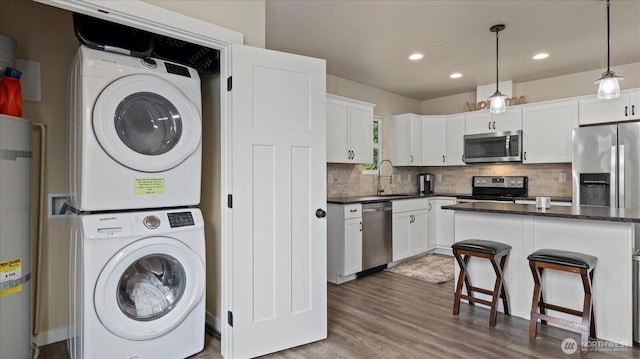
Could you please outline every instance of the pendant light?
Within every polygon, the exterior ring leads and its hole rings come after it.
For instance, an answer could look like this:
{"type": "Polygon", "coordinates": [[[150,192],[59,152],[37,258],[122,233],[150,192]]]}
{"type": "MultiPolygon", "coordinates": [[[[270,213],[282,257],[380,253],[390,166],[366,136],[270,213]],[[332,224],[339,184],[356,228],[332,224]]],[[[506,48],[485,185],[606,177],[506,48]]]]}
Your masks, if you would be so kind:
{"type": "Polygon", "coordinates": [[[618,81],[624,78],[620,76],[617,76],[614,72],[610,70],[610,29],[609,12],[610,4],[609,0],[606,0],[607,20],[607,71],[603,73],[601,78],[595,81],[594,83],[599,83],[599,87],[597,95],[597,99],[603,100],[616,98],[620,96],[620,89],[618,81]]]}
{"type": "Polygon", "coordinates": [[[506,111],[506,96],[500,93],[498,86],[498,33],[506,28],[504,24],[498,24],[500,25],[495,25],[490,28],[490,31],[496,33],[496,92],[489,98],[490,102],[490,113],[501,113],[506,111]]]}

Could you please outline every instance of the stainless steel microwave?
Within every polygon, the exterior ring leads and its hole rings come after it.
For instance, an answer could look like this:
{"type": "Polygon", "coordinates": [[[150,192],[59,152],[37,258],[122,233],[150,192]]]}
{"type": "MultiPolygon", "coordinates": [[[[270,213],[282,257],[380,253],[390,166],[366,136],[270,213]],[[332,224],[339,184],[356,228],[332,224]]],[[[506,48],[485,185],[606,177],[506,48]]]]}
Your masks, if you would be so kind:
{"type": "Polygon", "coordinates": [[[500,162],[522,162],[522,130],[517,131],[503,132],[496,132],[480,134],[464,135],[464,163],[471,163],[500,162]]]}

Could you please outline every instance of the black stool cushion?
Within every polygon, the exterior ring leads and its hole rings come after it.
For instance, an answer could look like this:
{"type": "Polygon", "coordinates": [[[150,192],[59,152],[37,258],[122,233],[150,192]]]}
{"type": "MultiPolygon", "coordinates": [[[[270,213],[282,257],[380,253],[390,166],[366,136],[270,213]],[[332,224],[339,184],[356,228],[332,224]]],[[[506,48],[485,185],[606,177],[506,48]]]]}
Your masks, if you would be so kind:
{"type": "Polygon", "coordinates": [[[597,262],[597,257],[581,253],[561,250],[545,249],[540,249],[530,254],[527,258],[531,261],[536,261],[573,267],[589,269],[590,270],[594,268],[597,262]]]}
{"type": "Polygon", "coordinates": [[[502,243],[493,241],[474,239],[470,239],[457,242],[452,245],[452,249],[464,250],[468,251],[494,255],[501,254],[504,252],[509,252],[512,246],[502,243]]]}

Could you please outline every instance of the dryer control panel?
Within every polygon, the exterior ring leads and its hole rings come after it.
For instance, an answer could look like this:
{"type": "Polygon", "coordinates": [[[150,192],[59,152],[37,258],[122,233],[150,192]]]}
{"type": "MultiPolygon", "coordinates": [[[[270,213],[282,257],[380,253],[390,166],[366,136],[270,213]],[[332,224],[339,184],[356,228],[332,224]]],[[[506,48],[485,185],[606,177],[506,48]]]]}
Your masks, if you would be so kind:
{"type": "Polygon", "coordinates": [[[173,228],[187,226],[193,226],[195,223],[191,212],[175,212],[173,213],[167,213],[169,221],[170,227],[173,228]]]}

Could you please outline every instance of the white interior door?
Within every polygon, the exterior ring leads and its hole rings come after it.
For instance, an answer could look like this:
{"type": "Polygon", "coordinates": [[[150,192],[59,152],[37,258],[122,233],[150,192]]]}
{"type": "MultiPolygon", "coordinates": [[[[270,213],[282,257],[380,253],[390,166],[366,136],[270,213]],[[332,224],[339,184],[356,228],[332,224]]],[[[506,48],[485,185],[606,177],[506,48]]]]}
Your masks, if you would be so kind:
{"type": "Polygon", "coordinates": [[[325,60],[316,59],[234,44],[231,55],[233,80],[232,99],[232,190],[231,278],[226,289],[231,291],[227,309],[223,307],[223,315],[234,318],[223,325],[223,336],[230,336],[223,340],[223,356],[239,358],[253,357],[327,338],[326,279],[326,218],[318,218],[316,211],[326,211],[326,191],[325,60]]]}

